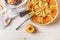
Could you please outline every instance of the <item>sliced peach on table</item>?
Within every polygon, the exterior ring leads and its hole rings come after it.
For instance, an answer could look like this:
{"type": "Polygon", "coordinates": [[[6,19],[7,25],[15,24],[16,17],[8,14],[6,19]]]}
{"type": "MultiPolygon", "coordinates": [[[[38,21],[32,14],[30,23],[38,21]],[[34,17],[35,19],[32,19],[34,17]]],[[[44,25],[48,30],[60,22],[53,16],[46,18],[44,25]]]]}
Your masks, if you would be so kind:
{"type": "Polygon", "coordinates": [[[35,28],[32,24],[28,24],[26,27],[26,32],[30,33],[34,33],[35,32],[35,28]]]}

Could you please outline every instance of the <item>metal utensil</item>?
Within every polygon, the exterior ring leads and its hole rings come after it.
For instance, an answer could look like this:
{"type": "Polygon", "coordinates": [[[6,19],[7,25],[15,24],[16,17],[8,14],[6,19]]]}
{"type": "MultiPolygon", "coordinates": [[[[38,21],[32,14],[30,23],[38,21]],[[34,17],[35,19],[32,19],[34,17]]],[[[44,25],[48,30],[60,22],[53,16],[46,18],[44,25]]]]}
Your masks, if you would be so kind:
{"type": "Polygon", "coordinates": [[[23,17],[30,12],[32,11],[30,10],[27,10],[20,12],[18,15],[12,18],[7,18],[8,21],[10,19],[11,20],[9,24],[4,27],[4,29],[9,26],[12,20],[19,16],[22,17],[23,17]]]}
{"type": "Polygon", "coordinates": [[[17,27],[16,30],[17,30],[27,21],[35,14],[33,14],[29,16],[17,27]]]}

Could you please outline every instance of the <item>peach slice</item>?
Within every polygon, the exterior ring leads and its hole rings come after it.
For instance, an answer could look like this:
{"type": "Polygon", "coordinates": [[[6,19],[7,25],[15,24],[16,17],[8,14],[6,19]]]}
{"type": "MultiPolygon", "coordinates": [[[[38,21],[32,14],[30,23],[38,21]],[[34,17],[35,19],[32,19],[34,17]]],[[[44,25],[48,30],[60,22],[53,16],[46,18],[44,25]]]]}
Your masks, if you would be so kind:
{"type": "Polygon", "coordinates": [[[57,11],[56,9],[52,9],[52,14],[55,15],[56,15],[57,11]]]}
{"type": "Polygon", "coordinates": [[[35,27],[33,25],[29,24],[26,26],[26,32],[31,33],[35,32],[35,27]]]}
{"type": "Polygon", "coordinates": [[[37,22],[38,21],[38,17],[35,15],[30,19],[34,22],[37,22]]]}
{"type": "Polygon", "coordinates": [[[48,23],[50,21],[48,17],[46,16],[47,17],[43,17],[43,21],[44,23],[48,23]]]}
{"type": "Polygon", "coordinates": [[[50,4],[54,3],[52,1],[52,0],[45,0],[50,4]]]}
{"type": "Polygon", "coordinates": [[[30,2],[30,3],[27,4],[27,9],[29,10],[33,10],[35,6],[34,4],[30,2]]]}

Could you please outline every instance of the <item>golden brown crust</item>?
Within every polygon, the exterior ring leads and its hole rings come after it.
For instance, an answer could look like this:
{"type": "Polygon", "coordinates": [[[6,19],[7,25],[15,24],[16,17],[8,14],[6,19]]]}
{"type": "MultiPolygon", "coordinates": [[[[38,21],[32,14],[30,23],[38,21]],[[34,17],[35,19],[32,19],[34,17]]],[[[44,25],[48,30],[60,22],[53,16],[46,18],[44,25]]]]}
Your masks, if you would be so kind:
{"type": "MultiPolygon", "coordinates": [[[[36,0],[30,0],[28,2],[29,5],[27,5],[28,8],[26,8],[32,10],[32,13],[34,11],[35,12],[36,16],[35,15],[31,18],[33,22],[35,22],[35,23],[39,23],[39,24],[47,24],[48,23],[49,24],[50,22],[53,21],[56,17],[57,16],[57,9],[58,7],[56,6],[57,5],[57,1],[56,0],[38,0],[37,2],[36,0]],[[40,19],[39,21],[36,20],[40,19]],[[41,10],[38,12],[38,10],[41,10]],[[31,5],[33,4],[34,6],[31,5]],[[32,1],[34,1],[32,2],[32,1]],[[31,3],[33,3],[31,4],[31,3]],[[35,1],[36,1],[36,2],[35,1]],[[38,1],[39,1],[39,2],[38,1]],[[32,9],[33,9],[33,10],[32,9]],[[37,12],[37,13],[36,12],[37,12]]],[[[31,13],[30,14],[31,14],[31,13]]]]}

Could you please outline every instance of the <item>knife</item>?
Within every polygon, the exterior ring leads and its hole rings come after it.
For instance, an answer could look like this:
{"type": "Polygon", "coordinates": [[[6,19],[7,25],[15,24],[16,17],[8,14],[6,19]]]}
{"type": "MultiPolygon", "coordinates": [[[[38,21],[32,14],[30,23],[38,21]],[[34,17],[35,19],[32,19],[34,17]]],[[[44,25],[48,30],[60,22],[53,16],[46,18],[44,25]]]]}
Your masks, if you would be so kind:
{"type": "Polygon", "coordinates": [[[4,29],[9,26],[12,20],[19,16],[22,17],[23,17],[30,12],[32,11],[30,10],[25,10],[21,12],[16,16],[12,18],[7,18],[7,20],[10,20],[11,19],[10,23],[7,23],[9,24],[5,26],[4,29]]]}
{"type": "Polygon", "coordinates": [[[33,14],[27,17],[26,18],[16,29],[17,30],[27,21],[35,14],[33,14]]]}

